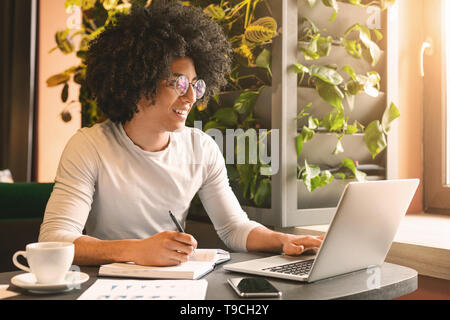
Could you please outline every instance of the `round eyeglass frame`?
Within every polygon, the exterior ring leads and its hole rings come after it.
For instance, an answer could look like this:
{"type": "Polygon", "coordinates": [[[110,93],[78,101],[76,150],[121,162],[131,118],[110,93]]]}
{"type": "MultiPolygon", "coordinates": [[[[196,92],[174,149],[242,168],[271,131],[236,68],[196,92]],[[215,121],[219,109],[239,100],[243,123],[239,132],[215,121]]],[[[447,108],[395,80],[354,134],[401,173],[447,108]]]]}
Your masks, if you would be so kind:
{"type": "Polygon", "coordinates": [[[201,99],[204,95],[206,91],[206,84],[204,80],[200,79],[197,80],[193,83],[189,82],[189,81],[186,76],[182,75],[180,75],[174,80],[168,81],[169,85],[169,86],[173,86],[174,91],[176,92],[178,96],[183,96],[188,92],[189,86],[192,86],[194,90],[195,98],[197,100],[201,99]]]}

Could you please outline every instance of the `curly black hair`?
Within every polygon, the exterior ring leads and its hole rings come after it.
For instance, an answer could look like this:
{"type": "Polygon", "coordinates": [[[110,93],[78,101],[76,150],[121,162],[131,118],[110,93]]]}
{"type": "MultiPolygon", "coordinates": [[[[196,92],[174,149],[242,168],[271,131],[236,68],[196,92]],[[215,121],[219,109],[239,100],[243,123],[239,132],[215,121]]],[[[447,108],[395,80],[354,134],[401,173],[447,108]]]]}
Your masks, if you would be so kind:
{"type": "Polygon", "coordinates": [[[124,123],[132,119],[133,115],[138,112],[137,103],[143,95],[154,103],[158,83],[169,78],[171,61],[186,56],[193,60],[197,76],[205,81],[207,88],[203,100],[207,100],[226,84],[226,75],[230,70],[232,52],[231,47],[221,27],[199,8],[190,6],[185,6],[173,0],[159,1],[153,0],[149,8],[134,4],[129,14],[121,14],[114,25],[108,25],[102,33],[90,43],[86,58],[86,84],[90,92],[96,99],[98,106],[111,121],[124,123]]]}

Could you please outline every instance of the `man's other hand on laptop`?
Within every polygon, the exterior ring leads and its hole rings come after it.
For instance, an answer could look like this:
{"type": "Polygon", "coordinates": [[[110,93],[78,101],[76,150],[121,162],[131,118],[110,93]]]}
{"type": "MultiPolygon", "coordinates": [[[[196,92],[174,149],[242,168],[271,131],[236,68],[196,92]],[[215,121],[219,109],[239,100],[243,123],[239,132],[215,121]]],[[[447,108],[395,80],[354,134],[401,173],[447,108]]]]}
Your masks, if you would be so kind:
{"type": "Polygon", "coordinates": [[[305,236],[286,234],[287,236],[283,242],[282,250],[284,254],[291,255],[300,255],[304,253],[313,254],[317,253],[318,250],[322,243],[324,236],[305,236]]]}

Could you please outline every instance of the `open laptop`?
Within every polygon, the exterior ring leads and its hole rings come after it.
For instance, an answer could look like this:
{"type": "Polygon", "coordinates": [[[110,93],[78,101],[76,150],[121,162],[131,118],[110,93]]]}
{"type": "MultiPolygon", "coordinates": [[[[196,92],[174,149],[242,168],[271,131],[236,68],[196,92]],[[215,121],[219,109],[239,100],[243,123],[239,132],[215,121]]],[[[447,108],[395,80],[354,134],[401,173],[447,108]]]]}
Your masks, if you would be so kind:
{"type": "Polygon", "coordinates": [[[400,223],[407,210],[419,184],[419,179],[405,179],[401,180],[390,180],[349,183],[344,190],[327,233],[317,254],[296,256],[280,255],[224,265],[225,270],[300,281],[311,282],[380,265],[384,262],[400,223]]]}

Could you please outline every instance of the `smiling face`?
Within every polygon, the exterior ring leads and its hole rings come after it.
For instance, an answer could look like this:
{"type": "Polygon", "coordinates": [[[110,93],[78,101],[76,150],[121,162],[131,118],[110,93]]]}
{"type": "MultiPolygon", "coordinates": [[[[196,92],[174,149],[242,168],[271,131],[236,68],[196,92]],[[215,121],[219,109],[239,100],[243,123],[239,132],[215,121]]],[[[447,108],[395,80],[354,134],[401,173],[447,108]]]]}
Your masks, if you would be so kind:
{"type": "Polygon", "coordinates": [[[164,80],[158,84],[157,93],[155,97],[155,104],[151,106],[151,100],[147,100],[144,96],[138,103],[139,113],[135,114],[135,117],[145,117],[150,125],[151,124],[153,130],[161,132],[175,131],[183,128],[188,114],[196,100],[195,94],[191,85],[184,96],[179,96],[174,89],[174,81],[178,76],[183,75],[192,83],[198,80],[193,61],[190,57],[184,57],[175,60],[171,63],[170,68],[172,73],[168,81],[164,80]]]}

